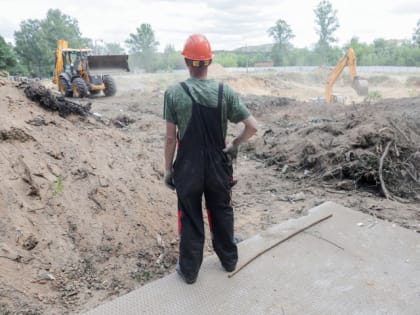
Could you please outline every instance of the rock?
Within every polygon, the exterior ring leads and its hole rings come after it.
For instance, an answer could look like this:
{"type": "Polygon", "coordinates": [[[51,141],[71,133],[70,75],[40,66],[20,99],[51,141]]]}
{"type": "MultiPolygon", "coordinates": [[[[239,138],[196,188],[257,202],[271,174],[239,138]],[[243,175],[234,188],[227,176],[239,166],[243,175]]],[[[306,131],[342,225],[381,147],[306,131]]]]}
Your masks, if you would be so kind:
{"type": "Polygon", "coordinates": [[[354,189],[355,189],[355,185],[353,181],[349,180],[345,181],[338,182],[336,185],[336,188],[342,190],[350,191],[354,189]]]}
{"type": "Polygon", "coordinates": [[[99,179],[99,185],[104,188],[109,187],[109,181],[103,176],[99,175],[98,181],[99,179]]]}
{"type": "Polygon", "coordinates": [[[26,238],[24,240],[22,246],[25,249],[29,251],[33,249],[37,246],[38,242],[38,241],[34,235],[32,234],[31,234],[26,238]]]}
{"type": "Polygon", "coordinates": [[[164,242],[160,234],[157,234],[157,242],[160,247],[165,247],[164,242]]]}
{"type": "Polygon", "coordinates": [[[38,279],[41,280],[55,280],[55,278],[52,274],[45,271],[41,271],[38,275],[38,279]]]}
{"type": "Polygon", "coordinates": [[[288,199],[292,201],[302,201],[306,199],[306,197],[304,193],[302,192],[301,192],[288,196],[288,199]]]}

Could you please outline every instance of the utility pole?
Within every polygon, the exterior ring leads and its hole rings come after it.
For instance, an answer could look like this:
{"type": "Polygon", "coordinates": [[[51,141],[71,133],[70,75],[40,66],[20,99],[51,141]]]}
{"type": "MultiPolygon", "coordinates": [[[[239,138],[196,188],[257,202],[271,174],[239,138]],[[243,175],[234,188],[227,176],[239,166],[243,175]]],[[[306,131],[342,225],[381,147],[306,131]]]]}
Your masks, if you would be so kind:
{"type": "Polygon", "coordinates": [[[249,59],[248,54],[248,47],[247,42],[245,47],[246,59],[246,72],[248,75],[248,57],[249,59]]]}
{"type": "Polygon", "coordinates": [[[100,54],[99,47],[97,43],[98,42],[104,43],[103,42],[103,40],[101,39],[95,39],[94,44],[95,42],[94,52],[95,50],[95,55],[99,55],[100,54]]]}

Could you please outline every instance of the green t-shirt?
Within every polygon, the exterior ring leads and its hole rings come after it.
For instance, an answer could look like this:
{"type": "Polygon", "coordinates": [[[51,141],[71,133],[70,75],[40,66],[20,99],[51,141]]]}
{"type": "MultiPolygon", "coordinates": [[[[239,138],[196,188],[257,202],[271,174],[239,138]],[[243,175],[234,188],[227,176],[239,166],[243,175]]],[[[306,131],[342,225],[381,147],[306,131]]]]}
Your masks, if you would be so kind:
{"type": "MultiPolygon", "coordinates": [[[[190,98],[183,89],[180,83],[169,87],[165,92],[164,99],[164,111],[163,115],[164,119],[177,125],[180,138],[182,139],[188,126],[192,112],[192,102],[190,98]]],[[[223,136],[226,137],[227,129],[227,121],[237,123],[249,117],[250,113],[237,93],[231,88],[227,84],[223,84],[222,119],[223,136]]],[[[217,107],[219,82],[213,79],[200,79],[190,78],[185,81],[193,97],[197,103],[211,107],[217,107]]]]}

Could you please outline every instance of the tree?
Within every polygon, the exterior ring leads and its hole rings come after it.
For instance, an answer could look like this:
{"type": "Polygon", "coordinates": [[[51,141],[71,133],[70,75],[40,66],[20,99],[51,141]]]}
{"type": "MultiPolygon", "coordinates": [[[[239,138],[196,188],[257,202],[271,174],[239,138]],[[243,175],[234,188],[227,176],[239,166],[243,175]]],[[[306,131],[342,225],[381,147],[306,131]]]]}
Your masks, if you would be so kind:
{"type": "Polygon", "coordinates": [[[388,40],[381,38],[376,38],[373,43],[373,47],[376,57],[376,63],[379,65],[393,66],[397,65],[396,61],[397,59],[398,41],[394,40],[388,40]]]}
{"type": "Polygon", "coordinates": [[[317,43],[317,48],[323,57],[324,63],[327,63],[327,59],[328,51],[331,47],[331,44],[337,41],[337,40],[333,35],[335,31],[340,27],[339,22],[337,16],[337,10],[334,10],[331,3],[327,0],[322,0],[318,5],[314,11],[315,14],[316,32],[319,36],[319,39],[317,43]]]}
{"type": "Polygon", "coordinates": [[[47,13],[46,19],[40,20],[25,20],[20,25],[20,29],[14,33],[16,47],[14,47],[21,63],[31,75],[38,77],[43,77],[52,75],[54,69],[55,51],[58,38],[69,41],[69,47],[76,48],[82,48],[86,46],[87,41],[81,37],[81,33],[79,29],[77,20],[69,16],[64,14],[59,10],[50,9],[47,13]]]}
{"type": "Polygon", "coordinates": [[[15,54],[14,54],[12,46],[6,42],[2,36],[0,36],[0,70],[5,70],[9,72],[13,72],[13,68],[17,65],[17,62],[15,54]]]}
{"type": "Polygon", "coordinates": [[[138,62],[139,66],[143,68],[147,71],[152,71],[154,68],[154,61],[157,48],[159,42],[155,40],[155,35],[153,30],[150,24],[142,24],[136,29],[136,33],[130,33],[129,37],[126,41],[130,51],[138,62]]]}
{"type": "Polygon", "coordinates": [[[351,47],[355,51],[356,57],[357,65],[363,66],[372,65],[376,57],[375,52],[372,45],[368,45],[364,43],[360,42],[360,41],[358,37],[355,37],[351,38],[350,42],[344,46],[344,50],[346,51],[351,47]]]}
{"type": "Polygon", "coordinates": [[[238,55],[233,53],[226,52],[216,53],[214,60],[214,64],[215,63],[222,65],[224,67],[237,67],[238,65],[238,55]]]}
{"type": "Polygon", "coordinates": [[[173,45],[169,44],[165,47],[163,54],[164,63],[165,70],[182,69],[185,67],[184,59],[182,55],[178,52],[177,53],[173,45]]]}
{"type": "Polygon", "coordinates": [[[39,48],[39,43],[41,39],[40,24],[40,20],[34,20],[30,19],[25,21],[21,22],[20,27],[20,31],[14,32],[15,44],[15,50],[19,58],[20,62],[25,69],[28,74],[39,77],[41,75],[42,65],[44,62],[43,58],[45,57],[44,53],[40,47],[39,48]]]}
{"type": "Polygon", "coordinates": [[[417,22],[417,25],[415,29],[412,37],[414,44],[415,45],[418,47],[420,47],[420,18],[417,22]]]}
{"type": "Polygon", "coordinates": [[[290,43],[290,40],[295,37],[291,28],[283,19],[279,19],[273,27],[269,28],[267,32],[270,36],[274,38],[275,44],[272,49],[272,57],[274,64],[280,66],[285,65],[285,57],[288,51],[292,46],[290,43]]]}
{"type": "Polygon", "coordinates": [[[118,43],[105,43],[104,49],[103,50],[104,54],[111,55],[119,55],[124,54],[126,53],[123,47],[118,43]]]}

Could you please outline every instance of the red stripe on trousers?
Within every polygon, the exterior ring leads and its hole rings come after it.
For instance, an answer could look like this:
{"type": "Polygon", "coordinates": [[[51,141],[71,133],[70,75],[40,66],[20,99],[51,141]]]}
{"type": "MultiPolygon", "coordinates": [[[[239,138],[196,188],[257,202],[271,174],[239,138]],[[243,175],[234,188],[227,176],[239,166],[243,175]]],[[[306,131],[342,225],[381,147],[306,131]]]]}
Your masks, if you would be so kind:
{"type": "Polygon", "coordinates": [[[181,234],[182,222],[181,224],[182,212],[181,210],[178,210],[178,233],[179,237],[181,234]]]}
{"type": "Polygon", "coordinates": [[[210,232],[213,233],[212,225],[211,214],[210,210],[207,208],[206,211],[207,209],[207,214],[209,226],[210,232]]]}

